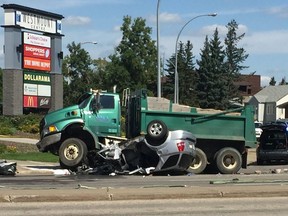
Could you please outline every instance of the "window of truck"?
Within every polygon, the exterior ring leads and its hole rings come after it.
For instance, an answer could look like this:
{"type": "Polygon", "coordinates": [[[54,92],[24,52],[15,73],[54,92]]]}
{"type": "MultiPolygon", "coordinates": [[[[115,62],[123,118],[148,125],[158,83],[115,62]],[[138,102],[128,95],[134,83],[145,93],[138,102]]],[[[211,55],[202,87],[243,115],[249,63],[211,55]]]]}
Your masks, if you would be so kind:
{"type": "MultiPolygon", "coordinates": [[[[100,109],[114,109],[115,105],[114,100],[114,96],[105,95],[101,95],[100,98],[100,109]]],[[[95,98],[93,98],[90,104],[90,110],[94,109],[93,108],[93,104],[96,103],[95,98]]]]}

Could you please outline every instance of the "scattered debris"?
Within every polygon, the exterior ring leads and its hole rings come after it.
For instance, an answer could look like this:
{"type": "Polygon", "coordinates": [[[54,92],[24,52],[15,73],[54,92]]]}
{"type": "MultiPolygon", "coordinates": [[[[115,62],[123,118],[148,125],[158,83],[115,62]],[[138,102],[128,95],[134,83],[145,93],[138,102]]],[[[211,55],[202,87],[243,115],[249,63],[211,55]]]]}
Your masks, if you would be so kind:
{"type": "Polygon", "coordinates": [[[255,174],[261,175],[259,174],[262,174],[261,170],[257,170],[256,169],[255,174]]]}
{"type": "Polygon", "coordinates": [[[288,180],[281,180],[259,179],[249,179],[241,180],[237,178],[230,180],[214,180],[210,181],[210,184],[242,184],[287,184],[288,182],[288,180]]]}
{"type": "Polygon", "coordinates": [[[270,173],[275,174],[280,174],[281,173],[281,169],[274,169],[270,171],[272,172],[270,173]]]}
{"type": "Polygon", "coordinates": [[[2,160],[1,162],[0,160],[0,175],[8,175],[12,176],[10,175],[14,176],[16,174],[17,168],[17,163],[15,162],[7,162],[6,160],[2,160]]]}

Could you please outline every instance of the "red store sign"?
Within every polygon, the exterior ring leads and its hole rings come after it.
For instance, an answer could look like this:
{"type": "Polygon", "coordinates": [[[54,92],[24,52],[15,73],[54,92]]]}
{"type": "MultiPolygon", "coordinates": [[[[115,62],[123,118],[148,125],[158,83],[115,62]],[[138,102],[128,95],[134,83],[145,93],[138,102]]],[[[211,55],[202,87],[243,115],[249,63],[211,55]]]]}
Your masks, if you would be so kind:
{"type": "Polygon", "coordinates": [[[26,69],[31,69],[45,71],[50,71],[51,69],[51,65],[50,60],[37,58],[28,57],[24,57],[23,62],[23,68],[26,69]]]}
{"type": "Polygon", "coordinates": [[[24,44],[24,57],[31,57],[45,59],[51,59],[51,52],[50,48],[43,47],[30,45],[26,44],[24,44]]]}
{"type": "Polygon", "coordinates": [[[28,96],[24,95],[23,102],[23,107],[26,107],[37,108],[38,104],[38,101],[37,96],[28,96]]]}

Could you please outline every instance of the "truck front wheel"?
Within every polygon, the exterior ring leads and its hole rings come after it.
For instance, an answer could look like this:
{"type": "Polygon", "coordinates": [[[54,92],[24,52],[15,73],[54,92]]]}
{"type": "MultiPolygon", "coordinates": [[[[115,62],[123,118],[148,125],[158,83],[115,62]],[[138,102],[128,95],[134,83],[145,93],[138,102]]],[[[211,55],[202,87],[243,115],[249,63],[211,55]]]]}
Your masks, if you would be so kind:
{"type": "Polygon", "coordinates": [[[194,173],[197,174],[198,174],[202,173],[205,169],[207,165],[207,159],[206,155],[201,149],[197,148],[196,149],[196,156],[194,160],[188,170],[189,170],[194,173]]]}
{"type": "Polygon", "coordinates": [[[222,174],[234,174],[238,172],[241,168],[242,164],[242,158],[240,154],[236,149],[232,148],[224,148],[220,150],[219,151],[216,156],[216,163],[217,167],[222,174]]]}
{"type": "Polygon", "coordinates": [[[68,138],[62,143],[59,149],[59,153],[60,165],[64,168],[74,168],[82,164],[82,160],[83,162],[87,155],[87,147],[83,141],[77,138],[68,138]]]}

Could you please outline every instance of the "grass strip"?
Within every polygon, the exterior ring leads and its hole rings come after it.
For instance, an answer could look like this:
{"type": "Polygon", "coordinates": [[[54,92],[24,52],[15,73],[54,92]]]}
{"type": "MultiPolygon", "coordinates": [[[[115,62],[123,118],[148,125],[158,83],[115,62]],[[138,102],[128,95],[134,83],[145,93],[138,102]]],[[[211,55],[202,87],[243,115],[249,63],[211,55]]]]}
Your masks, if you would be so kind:
{"type": "Polygon", "coordinates": [[[55,162],[55,163],[59,161],[58,156],[56,156],[50,153],[34,152],[29,152],[21,153],[17,152],[13,153],[6,152],[1,154],[0,155],[0,160],[15,160],[30,161],[49,162],[55,162]]]}

